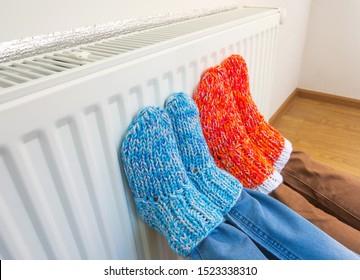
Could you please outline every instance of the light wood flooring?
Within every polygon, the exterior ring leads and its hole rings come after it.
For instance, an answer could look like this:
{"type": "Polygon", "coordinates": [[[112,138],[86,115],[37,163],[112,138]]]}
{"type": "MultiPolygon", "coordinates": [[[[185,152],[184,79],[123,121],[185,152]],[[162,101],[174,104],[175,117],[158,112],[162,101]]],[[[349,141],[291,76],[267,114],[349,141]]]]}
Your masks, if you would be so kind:
{"type": "Polygon", "coordinates": [[[286,110],[270,123],[283,134],[288,139],[292,142],[294,150],[300,150],[306,152],[314,158],[331,166],[336,169],[353,175],[360,178],[360,103],[351,105],[336,101],[322,100],[318,98],[306,97],[306,94],[297,95],[289,102],[286,110]]]}

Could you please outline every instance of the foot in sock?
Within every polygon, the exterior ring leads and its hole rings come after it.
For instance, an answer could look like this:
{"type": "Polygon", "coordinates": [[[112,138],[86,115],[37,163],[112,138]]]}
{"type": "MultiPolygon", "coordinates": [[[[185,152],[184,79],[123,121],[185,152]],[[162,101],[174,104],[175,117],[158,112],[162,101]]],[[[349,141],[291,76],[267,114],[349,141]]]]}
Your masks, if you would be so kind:
{"type": "Polygon", "coordinates": [[[224,220],[220,211],[206,196],[199,192],[188,178],[179,153],[170,120],[164,109],[156,107],[147,107],[142,110],[130,125],[126,133],[121,149],[121,155],[124,168],[140,216],[146,224],[163,234],[167,239],[170,247],[179,255],[186,256],[224,220]]]}
{"type": "Polygon", "coordinates": [[[264,193],[269,193],[281,183],[282,179],[281,175],[269,164],[267,159],[254,144],[249,137],[243,124],[233,96],[230,91],[230,85],[227,75],[222,67],[218,66],[208,69],[204,74],[194,95],[194,99],[199,109],[200,116],[203,132],[211,153],[217,165],[229,172],[239,180],[244,187],[257,190],[264,193]]]}
{"type": "Polygon", "coordinates": [[[242,189],[241,183],[231,175],[225,171],[217,167],[211,155],[203,135],[197,105],[187,94],[181,93],[175,93],[169,97],[166,103],[165,108],[171,120],[180,155],[188,176],[198,190],[206,196],[225,214],[231,209],[236,202],[242,189]]]}
{"type": "Polygon", "coordinates": [[[234,96],[243,123],[249,136],[256,145],[268,159],[268,160],[278,172],[280,172],[289,159],[292,149],[291,143],[269,124],[265,120],[263,116],[259,111],[251,96],[249,82],[248,70],[245,60],[239,55],[232,55],[223,61],[222,66],[225,70],[230,80],[231,91],[234,96]]]}

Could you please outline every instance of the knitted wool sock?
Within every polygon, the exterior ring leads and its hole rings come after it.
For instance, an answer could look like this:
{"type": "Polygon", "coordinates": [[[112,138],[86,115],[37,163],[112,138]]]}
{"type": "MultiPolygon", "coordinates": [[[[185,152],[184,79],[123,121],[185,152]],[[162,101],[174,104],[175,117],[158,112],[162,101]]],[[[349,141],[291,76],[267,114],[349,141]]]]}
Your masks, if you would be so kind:
{"type": "Polygon", "coordinates": [[[221,64],[226,71],[230,80],[231,91],[234,96],[244,125],[249,136],[256,145],[268,159],[268,160],[279,173],[288,161],[292,150],[292,144],[286,139],[276,130],[272,126],[267,123],[262,115],[259,111],[251,96],[249,84],[248,70],[245,60],[239,55],[231,55],[221,64]]]}
{"type": "Polygon", "coordinates": [[[178,151],[170,120],[165,110],[157,107],[147,107],[142,109],[136,118],[131,124],[127,130],[121,150],[122,161],[129,184],[134,197],[138,212],[145,223],[161,233],[167,238],[170,247],[178,254],[186,257],[192,250],[196,246],[223,221],[223,217],[218,208],[196,189],[187,176],[178,151]]]}
{"type": "Polygon", "coordinates": [[[195,94],[194,99],[199,108],[201,123],[206,141],[217,165],[231,173],[234,176],[242,183],[244,187],[257,190],[264,193],[269,193],[279,185],[282,181],[281,175],[269,164],[267,160],[250,139],[247,134],[233,96],[230,91],[230,86],[228,78],[225,72],[219,65],[208,69],[204,74],[202,78],[195,94]]]}
{"type": "Polygon", "coordinates": [[[180,155],[188,176],[198,190],[202,193],[221,210],[222,214],[226,214],[233,206],[236,202],[242,190],[242,185],[238,180],[228,173],[217,167],[210,153],[202,132],[197,104],[187,94],[181,93],[175,93],[168,98],[165,107],[171,120],[180,155]]]}

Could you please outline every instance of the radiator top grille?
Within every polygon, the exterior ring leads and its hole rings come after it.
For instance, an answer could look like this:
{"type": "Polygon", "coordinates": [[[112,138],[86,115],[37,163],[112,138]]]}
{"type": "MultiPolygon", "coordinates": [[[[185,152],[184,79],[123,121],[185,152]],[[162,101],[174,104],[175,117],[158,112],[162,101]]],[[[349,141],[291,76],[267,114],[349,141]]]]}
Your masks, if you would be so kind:
{"type": "MultiPolygon", "coordinates": [[[[266,12],[270,9],[254,8],[246,8],[221,13],[165,26],[129,34],[97,42],[47,54],[6,63],[0,65],[0,95],[5,92],[16,86],[23,85],[33,81],[51,77],[61,72],[65,72],[80,68],[98,61],[106,60],[115,56],[123,56],[141,49],[154,47],[164,42],[172,42],[176,45],[178,39],[191,35],[195,35],[199,32],[204,32],[208,29],[216,27],[220,28],[219,31],[225,28],[231,27],[231,23],[235,21],[238,25],[239,20],[249,21],[266,12]]],[[[138,52],[139,56],[143,55],[138,52]]]]}

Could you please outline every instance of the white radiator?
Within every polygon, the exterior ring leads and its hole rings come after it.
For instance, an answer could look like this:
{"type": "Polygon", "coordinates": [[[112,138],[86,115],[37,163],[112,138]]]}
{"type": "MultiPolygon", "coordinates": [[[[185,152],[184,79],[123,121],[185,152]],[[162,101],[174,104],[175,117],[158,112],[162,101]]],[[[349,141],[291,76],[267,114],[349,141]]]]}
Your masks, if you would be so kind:
{"type": "Polygon", "coordinates": [[[168,249],[166,240],[159,234],[144,225],[138,217],[123,171],[119,157],[119,149],[124,132],[132,119],[142,107],[149,105],[163,105],[164,101],[171,93],[180,91],[192,94],[198,83],[202,72],[207,68],[219,63],[230,54],[239,53],[246,59],[249,69],[252,94],[260,110],[268,118],[277,33],[280,15],[277,9],[246,8],[196,19],[107,40],[71,49],[0,65],[0,259],[169,259],[177,257],[168,249]]]}

